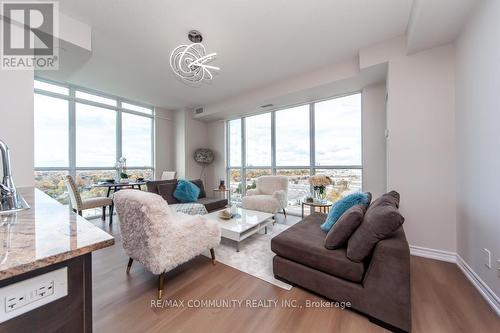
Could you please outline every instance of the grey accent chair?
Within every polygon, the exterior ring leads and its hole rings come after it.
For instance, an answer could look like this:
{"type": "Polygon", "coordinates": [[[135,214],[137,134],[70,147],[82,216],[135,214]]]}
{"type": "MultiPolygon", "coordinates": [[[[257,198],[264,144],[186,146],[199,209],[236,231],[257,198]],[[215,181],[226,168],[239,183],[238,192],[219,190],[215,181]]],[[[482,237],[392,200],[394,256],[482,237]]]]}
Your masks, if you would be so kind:
{"type": "Polygon", "coordinates": [[[119,218],[123,247],[129,259],[127,270],[128,274],[134,259],[142,264],[151,272],[158,275],[159,282],[158,287],[158,299],[162,299],[165,273],[201,254],[206,251],[210,251],[213,263],[215,266],[215,255],[214,248],[220,244],[221,232],[218,222],[199,215],[188,215],[173,211],[161,196],[153,193],[134,190],[121,190],[113,195],[119,218]]]}
{"type": "Polygon", "coordinates": [[[82,211],[84,210],[98,208],[102,207],[102,220],[105,221],[106,215],[106,208],[109,207],[109,216],[110,224],[112,224],[113,220],[114,205],[112,199],[107,197],[97,197],[86,199],[82,199],[80,193],[77,188],[75,181],[71,175],[67,175],[65,181],[69,196],[70,200],[71,206],[74,212],[82,216],[82,211]]]}

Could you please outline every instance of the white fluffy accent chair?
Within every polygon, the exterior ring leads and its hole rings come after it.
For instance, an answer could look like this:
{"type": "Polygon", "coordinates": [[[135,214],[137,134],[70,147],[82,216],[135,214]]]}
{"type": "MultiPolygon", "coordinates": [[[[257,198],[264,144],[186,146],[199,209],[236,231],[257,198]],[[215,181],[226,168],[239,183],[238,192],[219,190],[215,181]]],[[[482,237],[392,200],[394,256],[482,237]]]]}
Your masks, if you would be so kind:
{"type": "Polygon", "coordinates": [[[286,218],[286,213],[285,209],[288,204],[288,178],[284,176],[262,176],[256,179],[256,188],[247,190],[246,195],[243,199],[242,204],[243,208],[248,209],[266,212],[268,213],[275,214],[282,210],[286,218]]]}
{"type": "Polygon", "coordinates": [[[164,273],[184,263],[206,251],[210,250],[213,262],[215,265],[215,254],[213,248],[219,245],[221,237],[220,227],[217,222],[198,215],[193,216],[175,212],[169,207],[167,202],[160,196],[156,194],[137,190],[122,190],[114,194],[114,202],[119,217],[123,248],[130,258],[127,268],[127,274],[134,260],[138,261],[154,274],[159,274],[158,298],[161,299],[164,285],[164,273]]]}

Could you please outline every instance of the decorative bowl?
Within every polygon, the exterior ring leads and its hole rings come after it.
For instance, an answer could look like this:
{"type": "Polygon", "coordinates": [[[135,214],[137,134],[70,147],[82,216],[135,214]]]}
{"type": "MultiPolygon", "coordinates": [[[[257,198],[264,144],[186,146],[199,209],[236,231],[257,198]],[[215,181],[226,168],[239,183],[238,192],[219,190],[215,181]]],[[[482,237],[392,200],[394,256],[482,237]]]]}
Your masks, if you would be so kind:
{"type": "Polygon", "coordinates": [[[218,214],[219,218],[223,219],[224,220],[229,220],[233,217],[233,213],[232,215],[228,210],[224,210],[222,211],[218,214]]]}

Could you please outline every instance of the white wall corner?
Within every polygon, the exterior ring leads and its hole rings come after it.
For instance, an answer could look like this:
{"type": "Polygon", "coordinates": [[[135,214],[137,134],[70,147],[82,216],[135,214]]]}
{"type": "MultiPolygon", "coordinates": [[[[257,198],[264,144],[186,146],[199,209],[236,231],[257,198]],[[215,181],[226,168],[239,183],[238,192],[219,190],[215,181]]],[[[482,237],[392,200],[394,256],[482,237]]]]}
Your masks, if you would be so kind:
{"type": "Polygon", "coordinates": [[[453,263],[457,263],[457,254],[453,252],[434,249],[428,248],[412,245],[410,245],[410,254],[416,256],[437,260],[453,263]]]}
{"type": "Polygon", "coordinates": [[[452,263],[455,263],[465,276],[478,291],[495,312],[500,317],[500,298],[493,291],[464,260],[461,256],[456,253],[417,246],[410,245],[410,254],[416,256],[431,259],[452,263]]]}
{"type": "Polygon", "coordinates": [[[359,50],[359,68],[362,69],[385,63],[386,63],[392,59],[404,56],[406,55],[406,36],[400,36],[395,38],[373,45],[363,48],[359,50]]]}
{"type": "Polygon", "coordinates": [[[480,293],[483,297],[496,313],[500,318],[500,297],[494,293],[492,289],[481,279],[463,259],[460,255],[457,254],[456,257],[457,264],[458,266],[473,285],[480,293]]]}
{"type": "Polygon", "coordinates": [[[420,16],[422,4],[421,0],[413,0],[411,9],[410,16],[408,23],[406,37],[406,46],[407,50],[411,49],[412,45],[414,44],[415,34],[417,24],[419,16],[420,16]]]}

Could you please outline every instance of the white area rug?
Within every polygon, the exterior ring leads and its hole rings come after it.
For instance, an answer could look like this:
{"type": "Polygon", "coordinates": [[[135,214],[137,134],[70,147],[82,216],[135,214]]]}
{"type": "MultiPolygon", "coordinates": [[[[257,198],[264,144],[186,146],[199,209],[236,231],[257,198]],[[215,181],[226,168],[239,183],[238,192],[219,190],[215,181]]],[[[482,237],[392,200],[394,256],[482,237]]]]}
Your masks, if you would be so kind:
{"type": "Polygon", "coordinates": [[[272,263],[272,259],[275,254],[271,251],[270,240],[272,238],[288,228],[289,226],[277,223],[273,226],[269,226],[267,234],[264,234],[264,230],[256,234],[251,236],[240,243],[240,252],[236,252],[236,242],[223,238],[220,245],[215,249],[217,261],[263,280],[286,290],[290,290],[292,286],[274,278],[272,263]]]}

